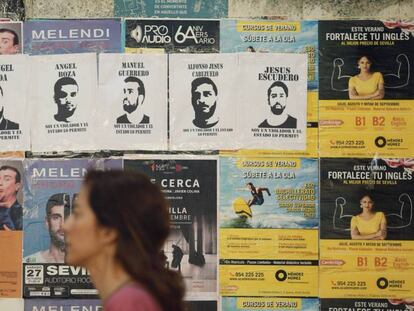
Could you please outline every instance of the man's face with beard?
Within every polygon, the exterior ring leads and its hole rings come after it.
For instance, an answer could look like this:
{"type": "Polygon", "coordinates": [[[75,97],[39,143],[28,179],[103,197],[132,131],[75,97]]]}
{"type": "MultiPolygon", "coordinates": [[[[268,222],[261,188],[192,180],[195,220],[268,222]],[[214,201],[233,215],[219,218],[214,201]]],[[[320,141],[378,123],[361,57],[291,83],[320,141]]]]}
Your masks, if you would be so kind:
{"type": "Polygon", "coordinates": [[[216,107],[217,96],[215,93],[212,85],[207,83],[203,83],[196,88],[192,95],[192,103],[194,110],[196,114],[196,118],[200,118],[206,120],[210,118],[214,114],[216,107]]]}
{"type": "Polygon", "coordinates": [[[143,101],[145,95],[139,94],[139,84],[136,82],[126,82],[123,90],[124,94],[123,103],[123,108],[127,113],[131,113],[134,112],[143,101]]]}
{"type": "Polygon", "coordinates": [[[268,103],[273,114],[277,115],[281,115],[284,111],[286,107],[287,99],[286,93],[285,92],[283,88],[278,86],[273,86],[275,87],[271,88],[270,93],[268,97],[268,103]]]}
{"type": "Polygon", "coordinates": [[[50,215],[46,219],[46,226],[48,230],[51,239],[51,243],[61,250],[65,250],[65,244],[63,227],[64,221],[64,205],[54,205],[50,211],[50,215]]]}
{"type": "Polygon", "coordinates": [[[65,85],[62,85],[61,88],[59,95],[60,95],[58,99],[57,100],[58,110],[58,114],[63,117],[67,118],[71,117],[74,113],[77,107],[78,86],[73,84],[69,84],[65,85]]]}

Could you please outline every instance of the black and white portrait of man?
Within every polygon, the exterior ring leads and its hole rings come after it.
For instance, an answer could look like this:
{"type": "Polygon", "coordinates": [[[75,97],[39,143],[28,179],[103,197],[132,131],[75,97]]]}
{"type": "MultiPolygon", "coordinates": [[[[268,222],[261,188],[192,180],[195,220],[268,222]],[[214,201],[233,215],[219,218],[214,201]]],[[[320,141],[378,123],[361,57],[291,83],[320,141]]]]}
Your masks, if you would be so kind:
{"type": "Polygon", "coordinates": [[[267,91],[267,103],[269,107],[269,117],[262,122],[257,126],[260,128],[297,128],[297,119],[287,113],[286,109],[288,104],[289,100],[288,101],[289,90],[287,86],[284,82],[280,81],[276,81],[270,85],[267,91]]]}
{"type": "Polygon", "coordinates": [[[4,99],[3,89],[0,85],[0,130],[15,130],[19,129],[19,124],[12,121],[6,118],[5,116],[4,99]]]}
{"type": "Polygon", "coordinates": [[[210,128],[215,126],[219,121],[219,119],[215,113],[216,111],[218,90],[214,82],[210,78],[206,77],[201,77],[193,80],[191,84],[191,100],[195,115],[193,122],[194,125],[200,128],[210,128]]]}
{"type": "Polygon", "coordinates": [[[68,118],[71,118],[76,111],[78,98],[79,88],[77,82],[73,78],[67,77],[63,77],[56,81],[54,88],[54,100],[57,105],[57,112],[54,116],[54,119],[59,122],[64,122],[68,123],[72,121],[68,118]]]}
{"type": "Polygon", "coordinates": [[[150,123],[150,117],[143,112],[142,106],[144,102],[145,98],[145,88],[143,82],[138,78],[132,76],[125,78],[124,82],[122,102],[123,106],[124,114],[117,118],[116,123],[119,124],[131,123],[136,124],[146,124],[150,123]]]}

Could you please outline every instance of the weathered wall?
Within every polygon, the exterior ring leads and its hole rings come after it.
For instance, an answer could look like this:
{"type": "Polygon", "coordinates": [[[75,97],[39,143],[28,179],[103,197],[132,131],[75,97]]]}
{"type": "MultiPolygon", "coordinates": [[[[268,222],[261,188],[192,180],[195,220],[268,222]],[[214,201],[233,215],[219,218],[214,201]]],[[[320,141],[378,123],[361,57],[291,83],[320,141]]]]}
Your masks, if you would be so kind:
{"type": "MultiPolygon", "coordinates": [[[[408,18],[414,16],[414,0],[367,0],[363,1],[353,0],[286,0],[282,1],[272,0],[229,0],[229,17],[245,17],[278,16],[293,19],[326,19],[349,18],[408,18]]],[[[63,1],[61,0],[25,0],[27,18],[78,18],[109,17],[113,16],[113,0],[98,0],[94,1],[78,0],[63,1]]],[[[3,3],[7,0],[1,0],[3,3]]]]}

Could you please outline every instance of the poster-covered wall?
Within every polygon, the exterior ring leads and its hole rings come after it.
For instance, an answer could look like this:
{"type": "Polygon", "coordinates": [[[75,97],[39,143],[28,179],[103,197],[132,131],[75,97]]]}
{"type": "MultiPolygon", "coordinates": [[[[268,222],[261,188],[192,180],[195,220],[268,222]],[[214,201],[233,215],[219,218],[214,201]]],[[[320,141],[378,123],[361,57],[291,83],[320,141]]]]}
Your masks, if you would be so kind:
{"type": "MultiPolygon", "coordinates": [[[[315,310],[362,309],[374,311],[409,310],[413,306],[412,183],[413,161],[412,126],[413,76],[412,21],[349,20],[331,21],[213,20],[221,16],[202,15],[209,10],[204,1],[140,1],[116,2],[151,18],[145,20],[123,12],[118,15],[135,17],[124,21],[114,19],[82,21],[29,21],[22,32],[20,23],[1,24],[15,30],[20,43],[14,42],[0,65],[1,107],[0,121],[24,126],[38,122],[38,115],[59,116],[59,104],[70,106],[74,116],[84,108],[96,107],[80,114],[90,119],[91,132],[99,139],[86,139],[76,132],[65,145],[64,139],[45,138],[37,131],[32,132],[35,151],[84,150],[82,146],[92,146],[96,149],[147,150],[219,150],[224,156],[219,161],[198,156],[191,159],[180,155],[158,155],[127,160],[129,168],[145,171],[161,187],[171,203],[172,234],[164,248],[170,268],[181,271],[186,280],[191,310],[315,310]],[[234,138],[220,136],[213,142],[179,134],[176,130],[189,129],[196,115],[190,85],[194,72],[203,71],[204,63],[217,65],[218,77],[215,105],[223,103],[221,96],[227,95],[225,114],[216,106],[221,118],[211,126],[216,129],[226,115],[237,120],[236,125],[222,128],[235,130],[234,138]],[[81,63],[72,60],[71,53],[122,52],[124,46],[129,55],[100,55],[99,67],[94,64],[99,58],[83,54],[89,78],[101,73],[99,86],[106,88],[101,97],[95,78],[89,89],[83,85],[72,92],[50,83],[44,88],[53,70],[67,76],[80,76],[81,63]],[[115,119],[137,112],[139,121],[150,119],[152,136],[140,141],[130,134],[122,139],[110,138],[97,124],[116,131],[115,119]],[[120,79],[119,70],[148,70],[149,76],[136,75],[143,80],[146,90],[130,101],[139,108],[130,111],[124,95],[128,81],[120,79]],[[282,67],[301,67],[301,90],[289,86],[278,93],[251,77],[284,78],[291,73],[282,67]],[[51,71],[46,62],[36,66],[34,78],[28,82],[21,51],[30,54],[66,54],[51,71]],[[271,106],[271,95],[287,98],[286,112],[288,124],[301,121],[300,131],[272,129],[275,114],[271,106]],[[22,109],[25,100],[22,84],[35,89],[41,95],[30,98],[30,113],[22,109]],[[89,93],[81,103],[63,102],[62,92],[71,97],[84,96],[85,88],[89,93]],[[246,130],[263,127],[262,134],[245,139],[246,130]],[[156,9],[160,15],[186,18],[169,20],[152,18],[156,9]],[[225,146],[246,148],[233,153],[221,150],[225,146]],[[243,69],[236,75],[223,72],[234,66],[243,69]],[[158,52],[160,61],[138,54],[158,52]],[[286,142],[282,135],[298,134],[298,139],[286,142]],[[235,60],[228,52],[246,52],[235,60]],[[319,146],[316,134],[318,121],[321,128],[319,146]],[[269,134],[277,133],[275,141],[266,140],[269,134]],[[319,87],[320,118],[317,112],[319,87]],[[271,52],[288,53],[288,58],[271,52]],[[204,20],[191,19],[195,13],[204,20]],[[160,126],[151,123],[155,120],[162,121],[160,126]],[[318,169],[318,150],[322,158],[318,169]],[[320,198],[320,236],[318,240],[320,198]]],[[[53,234],[46,212],[49,199],[36,197],[44,192],[71,209],[81,178],[73,178],[81,160],[73,159],[65,163],[71,174],[43,165],[52,174],[49,178],[19,179],[12,168],[0,169],[0,178],[12,174],[9,185],[15,189],[14,209],[22,207],[28,228],[21,231],[16,214],[4,198],[3,179],[0,184],[0,234],[1,246],[0,267],[0,297],[21,297],[21,281],[23,275],[25,297],[71,297],[68,301],[27,299],[25,309],[81,307],[99,309],[98,303],[70,299],[97,297],[85,271],[62,263],[36,263],[36,258],[46,254],[53,234]],[[62,285],[65,275],[86,282],[79,284],[62,285]],[[22,271],[21,245],[24,238],[24,264],[22,271]],[[56,275],[41,274],[45,272],[61,271],[56,275]],[[37,234],[26,233],[36,227],[37,234]],[[27,236],[38,241],[26,242],[27,236]]],[[[0,138],[18,135],[20,139],[1,139],[1,148],[27,149],[14,143],[24,141],[24,130],[0,128],[0,138]]],[[[37,164],[42,172],[42,160],[4,161],[24,176],[33,176],[29,171],[37,164]]],[[[22,309],[24,301],[0,300],[0,307],[22,309]]],[[[56,128],[75,128],[80,121],[68,116],[56,128]]],[[[225,1],[212,1],[215,13],[226,14],[225,1]]],[[[28,61],[31,67],[39,56],[28,61]]],[[[114,167],[122,167],[120,159],[114,167]]]]}

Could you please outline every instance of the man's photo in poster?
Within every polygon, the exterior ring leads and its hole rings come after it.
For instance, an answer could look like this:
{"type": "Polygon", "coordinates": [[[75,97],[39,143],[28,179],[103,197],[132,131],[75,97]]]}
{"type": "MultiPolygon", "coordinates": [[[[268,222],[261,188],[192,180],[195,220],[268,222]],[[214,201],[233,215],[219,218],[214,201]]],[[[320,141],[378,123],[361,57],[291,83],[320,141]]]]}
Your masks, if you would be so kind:
{"type": "Polygon", "coordinates": [[[143,112],[142,104],[144,104],[145,96],[145,88],[144,84],[141,79],[131,76],[124,79],[123,93],[123,97],[122,102],[125,113],[117,118],[116,121],[117,124],[146,124],[150,123],[150,117],[143,112]]]}
{"type": "Polygon", "coordinates": [[[289,91],[288,86],[284,82],[280,81],[274,81],[269,87],[267,91],[267,103],[269,107],[270,112],[268,117],[262,122],[257,126],[260,128],[297,128],[297,119],[286,112],[286,108],[289,104],[289,98],[288,100],[289,91]]]}
{"type": "Polygon", "coordinates": [[[0,86],[0,131],[3,130],[15,130],[19,129],[19,123],[18,123],[6,118],[5,113],[4,92],[4,87],[0,86]]]}
{"type": "Polygon", "coordinates": [[[70,196],[66,193],[55,193],[49,197],[44,208],[45,208],[44,228],[48,231],[50,239],[48,247],[44,249],[35,252],[23,258],[23,262],[28,263],[65,263],[65,241],[63,227],[65,219],[70,213],[70,196]]]}
{"type": "Polygon", "coordinates": [[[22,40],[21,35],[21,23],[12,22],[10,23],[0,23],[0,55],[6,55],[21,54],[22,52],[21,44],[22,40]]]}
{"type": "Polygon", "coordinates": [[[213,80],[207,77],[195,78],[191,83],[191,102],[194,110],[195,116],[192,122],[196,127],[201,128],[210,128],[215,126],[219,121],[216,111],[218,90],[216,85],[213,80]]]}
{"type": "Polygon", "coordinates": [[[10,231],[11,230],[22,230],[22,214],[23,214],[21,202],[22,198],[22,180],[20,172],[22,168],[15,162],[5,162],[0,162],[0,230],[10,231]]]}
{"type": "Polygon", "coordinates": [[[68,77],[62,77],[55,82],[54,89],[54,100],[57,107],[57,112],[54,116],[54,119],[59,122],[69,123],[76,110],[78,103],[78,98],[79,88],[78,84],[74,78],[68,77]]]}

